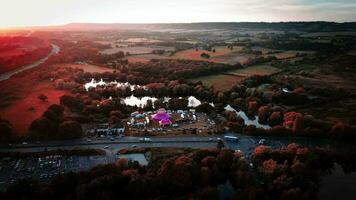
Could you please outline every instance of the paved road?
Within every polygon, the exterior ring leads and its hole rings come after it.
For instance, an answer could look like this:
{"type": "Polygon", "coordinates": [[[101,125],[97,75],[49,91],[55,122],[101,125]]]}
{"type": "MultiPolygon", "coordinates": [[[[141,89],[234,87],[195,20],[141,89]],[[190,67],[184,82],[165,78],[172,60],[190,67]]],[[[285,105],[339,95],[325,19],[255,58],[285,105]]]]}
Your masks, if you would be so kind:
{"type": "Polygon", "coordinates": [[[9,72],[7,72],[3,74],[0,75],[0,81],[3,81],[8,79],[14,75],[16,74],[32,68],[39,66],[39,65],[44,63],[50,57],[55,54],[57,54],[60,50],[61,49],[57,46],[53,44],[50,45],[52,45],[52,49],[50,53],[44,58],[41,59],[31,64],[24,66],[18,68],[9,72]]]}
{"type": "Polygon", "coordinates": [[[116,151],[123,148],[132,148],[134,144],[137,147],[175,147],[198,148],[213,148],[217,146],[218,138],[221,138],[227,148],[235,150],[241,150],[248,157],[253,151],[257,145],[259,140],[265,138],[266,140],[266,145],[272,148],[279,148],[284,147],[293,142],[306,147],[321,147],[343,149],[356,149],[352,144],[333,141],[325,139],[305,138],[277,137],[265,137],[249,136],[231,133],[227,133],[223,135],[207,136],[174,136],[154,137],[150,137],[151,142],[140,142],[140,137],[116,137],[113,141],[108,138],[93,138],[88,143],[87,139],[82,139],[66,141],[50,141],[45,143],[25,144],[14,144],[10,147],[6,145],[0,146],[0,152],[34,152],[48,150],[64,149],[83,148],[94,148],[103,149],[108,152],[112,151],[116,151]],[[229,141],[223,137],[227,135],[232,136],[237,136],[240,140],[237,142],[229,141]]]}

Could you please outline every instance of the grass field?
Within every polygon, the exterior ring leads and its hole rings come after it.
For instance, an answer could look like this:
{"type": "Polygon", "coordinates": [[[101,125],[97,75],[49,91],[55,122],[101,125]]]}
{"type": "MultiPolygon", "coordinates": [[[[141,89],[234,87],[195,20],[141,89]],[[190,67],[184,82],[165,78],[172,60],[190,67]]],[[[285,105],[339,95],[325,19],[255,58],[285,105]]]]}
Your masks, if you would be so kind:
{"type": "Polygon", "coordinates": [[[113,54],[118,52],[121,51],[125,53],[128,52],[132,55],[139,54],[147,54],[152,53],[153,50],[161,50],[170,51],[174,51],[175,49],[174,47],[156,46],[137,46],[119,47],[114,47],[116,46],[112,47],[113,48],[103,50],[102,53],[107,54],[113,54]]]}
{"type": "Polygon", "coordinates": [[[197,60],[214,62],[228,64],[234,65],[233,64],[241,63],[241,64],[245,63],[248,59],[253,57],[253,55],[244,54],[239,52],[243,49],[240,47],[235,46],[233,50],[231,50],[225,46],[219,46],[213,48],[217,51],[215,52],[216,53],[203,50],[196,51],[195,49],[191,49],[178,52],[170,58],[175,59],[182,59],[197,60]],[[206,53],[210,55],[210,58],[202,58],[201,55],[202,53],[206,53]]]}
{"type": "Polygon", "coordinates": [[[5,109],[1,111],[3,117],[11,123],[13,127],[13,131],[15,135],[24,135],[27,133],[28,129],[31,124],[33,120],[39,118],[48,107],[53,104],[59,104],[59,97],[67,93],[64,91],[57,90],[53,88],[46,85],[40,85],[35,87],[33,92],[27,94],[20,100],[16,101],[11,105],[5,109]],[[37,97],[41,94],[47,95],[48,99],[44,102],[40,101],[37,97]]]}
{"type": "Polygon", "coordinates": [[[279,71],[279,69],[266,64],[267,65],[258,65],[247,67],[245,68],[232,71],[228,72],[230,73],[228,74],[235,75],[243,77],[248,77],[254,75],[269,75],[275,73],[279,71]]]}
{"type": "MultiPolygon", "coordinates": [[[[46,74],[52,73],[55,68],[50,66],[42,65],[43,66],[36,67],[14,76],[0,83],[0,110],[1,118],[7,120],[12,124],[14,135],[21,136],[25,136],[32,121],[40,117],[43,113],[50,105],[59,103],[59,97],[70,92],[56,89],[54,82],[46,78],[39,78],[46,74]],[[37,98],[42,94],[46,95],[49,98],[43,102],[37,98]]],[[[68,78],[69,74],[62,76],[63,79],[68,78]]]]}
{"type": "Polygon", "coordinates": [[[53,67],[57,67],[72,68],[76,68],[81,69],[85,72],[96,73],[94,72],[100,73],[109,72],[113,72],[114,70],[114,69],[107,67],[100,66],[88,64],[56,64],[58,65],[53,65],[53,67]]]}
{"type": "Polygon", "coordinates": [[[242,80],[254,75],[269,75],[271,74],[279,71],[280,70],[276,68],[269,65],[255,65],[257,66],[253,66],[228,72],[229,73],[223,74],[215,75],[200,77],[188,80],[192,82],[200,81],[205,85],[210,86],[214,86],[214,90],[225,91],[231,89],[231,87],[235,84],[240,83],[242,80]]]}
{"type": "Polygon", "coordinates": [[[152,59],[167,59],[172,57],[169,57],[169,53],[167,53],[162,55],[153,54],[149,54],[135,55],[127,56],[127,58],[129,62],[130,63],[134,63],[141,62],[146,63],[150,61],[152,59]]]}
{"type": "Polygon", "coordinates": [[[239,83],[239,82],[245,78],[236,76],[232,75],[229,75],[222,74],[218,75],[213,75],[209,76],[199,77],[192,79],[188,80],[192,82],[200,81],[205,85],[210,86],[208,87],[213,86],[215,90],[224,91],[231,89],[231,87],[235,84],[239,83]]]}
{"type": "Polygon", "coordinates": [[[268,54],[268,56],[274,56],[278,59],[281,60],[285,59],[289,59],[296,58],[298,53],[312,54],[315,52],[311,51],[294,51],[290,50],[292,51],[286,51],[279,53],[272,54],[268,54]]]}

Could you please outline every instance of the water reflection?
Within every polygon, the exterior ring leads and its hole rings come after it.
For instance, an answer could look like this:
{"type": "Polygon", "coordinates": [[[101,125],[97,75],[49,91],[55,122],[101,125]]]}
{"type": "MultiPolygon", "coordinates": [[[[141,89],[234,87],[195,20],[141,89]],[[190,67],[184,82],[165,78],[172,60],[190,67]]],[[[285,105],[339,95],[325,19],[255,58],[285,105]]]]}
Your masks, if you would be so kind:
{"type": "Polygon", "coordinates": [[[98,86],[115,86],[119,88],[130,88],[131,91],[133,91],[137,88],[142,88],[146,89],[145,86],[138,85],[134,84],[131,84],[127,82],[123,83],[124,82],[119,82],[115,81],[107,82],[103,81],[103,79],[100,79],[100,81],[97,81],[93,78],[91,81],[85,84],[84,83],[84,87],[88,92],[89,88],[96,88],[98,86]]]}
{"type": "Polygon", "coordinates": [[[235,109],[229,105],[228,104],[225,108],[225,110],[230,111],[236,112],[237,116],[241,117],[244,121],[245,125],[253,125],[258,128],[268,129],[272,128],[268,125],[260,124],[259,121],[258,115],[257,117],[256,115],[254,120],[249,119],[249,118],[244,111],[240,110],[241,111],[236,111],[236,109],[235,109]]]}
{"type": "MultiPolygon", "coordinates": [[[[143,96],[145,97],[137,97],[133,95],[130,96],[123,99],[123,103],[126,105],[132,106],[136,106],[142,108],[146,106],[148,101],[150,100],[153,103],[159,99],[155,97],[143,96]]],[[[193,96],[190,96],[186,99],[188,100],[188,104],[187,106],[191,108],[194,108],[200,105],[201,105],[201,101],[197,99],[197,98],[193,96]]],[[[172,98],[168,97],[164,97],[163,100],[164,103],[167,103],[172,98]]],[[[184,97],[180,97],[181,100],[184,97]]],[[[153,106],[154,108],[154,103],[153,106]]]]}

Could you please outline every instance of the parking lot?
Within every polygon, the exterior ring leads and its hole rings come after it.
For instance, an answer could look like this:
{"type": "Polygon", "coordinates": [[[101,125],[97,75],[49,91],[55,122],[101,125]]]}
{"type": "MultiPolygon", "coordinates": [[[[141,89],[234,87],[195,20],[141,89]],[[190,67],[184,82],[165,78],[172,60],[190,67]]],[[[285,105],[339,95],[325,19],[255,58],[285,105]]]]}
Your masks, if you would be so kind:
{"type": "Polygon", "coordinates": [[[49,180],[53,177],[59,174],[71,171],[75,172],[87,170],[99,164],[105,164],[115,162],[115,158],[104,156],[66,156],[55,155],[49,156],[36,158],[32,157],[28,158],[21,158],[17,159],[13,158],[2,158],[0,161],[0,188],[13,184],[16,180],[33,177],[45,182],[49,180]]]}

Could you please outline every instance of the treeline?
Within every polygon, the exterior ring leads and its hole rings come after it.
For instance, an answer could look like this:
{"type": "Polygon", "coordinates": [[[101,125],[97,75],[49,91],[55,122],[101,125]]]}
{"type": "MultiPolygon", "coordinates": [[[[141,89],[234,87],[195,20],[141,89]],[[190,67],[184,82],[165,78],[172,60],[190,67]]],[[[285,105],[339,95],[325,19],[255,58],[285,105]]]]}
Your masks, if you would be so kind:
{"type": "Polygon", "coordinates": [[[29,137],[33,139],[41,140],[46,139],[70,139],[79,138],[82,136],[83,132],[81,124],[76,121],[70,120],[66,120],[64,117],[64,107],[59,105],[54,104],[50,106],[46,110],[41,117],[33,121],[30,126],[29,131],[29,137]]]}
{"type": "Polygon", "coordinates": [[[114,54],[103,54],[99,52],[107,46],[91,41],[79,41],[75,42],[57,39],[53,39],[52,42],[59,46],[60,50],[59,54],[52,57],[51,62],[56,63],[60,63],[83,62],[89,62],[99,64],[103,64],[124,58],[125,55],[124,52],[118,52],[114,54]]]}
{"type": "Polygon", "coordinates": [[[339,155],[323,149],[309,149],[290,144],[286,148],[275,150],[262,146],[257,146],[252,155],[252,169],[248,167],[245,161],[240,153],[225,149],[221,150],[214,149],[202,150],[178,149],[169,153],[160,152],[158,156],[153,156],[147,166],[142,166],[136,161],[130,161],[125,158],[118,159],[115,164],[102,165],[85,172],[61,174],[55,177],[48,183],[42,183],[34,179],[21,180],[0,193],[0,199],[121,199],[208,199],[221,199],[219,187],[231,187],[232,191],[227,196],[231,199],[279,199],[283,200],[292,199],[316,199],[318,190],[319,177],[334,167],[334,161],[343,166],[346,171],[355,170],[356,162],[352,154],[345,154],[339,155]],[[344,160],[349,155],[352,159],[344,160]]]}
{"type": "Polygon", "coordinates": [[[128,72],[130,72],[135,76],[142,79],[144,76],[145,83],[160,82],[167,80],[177,80],[187,78],[193,78],[195,77],[216,74],[227,71],[241,68],[241,65],[229,65],[210,62],[199,61],[187,60],[159,60],[155,62],[143,63],[138,63],[130,64],[128,68],[128,72]]]}
{"type": "MultiPolygon", "coordinates": [[[[268,77],[262,76],[256,76],[244,81],[243,83],[233,86],[231,90],[220,94],[218,99],[220,103],[229,104],[238,111],[241,110],[245,112],[249,118],[253,119],[257,116],[260,123],[270,125],[272,129],[263,129],[252,126],[246,127],[242,118],[237,116],[235,112],[229,111],[225,111],[224,113],[228,121],[226,124],[236,131],[243,131],[247,134],[254,135],[279,136],[299,136],[316,137],[329,138],[339,140],[356,140],[356,126],[347,124],[340,122],[329,121],[316,118],[311,115],[286,110],[278,105],[306,105],[314,102],[306,97],[308,93],[303,87],[292,87],[287,91],[283,91],[280,85],[274,85],[272,80],[268,77]],[[269,84],[264,89],[258,89],[258,85],[269,84]]],[[[346,94],[338,90],[327,91],[324,95],[331,97],[339,97],[346,94]]],[[[317,92],[311,90],[312,93],[317,92]]]]}
{"type": "Polygon", "coordinates": [[[341,154],[334,152],[316,148],[314,149],[299,147],[293,143],[288,145],[285,149],[272,150],[264,146],[257,146],[251,158],[254,168],[256,169],[259,180],[263,182],[260,186],[265,195],[270,199],[316,199],[317,195],[320,175],[325,175],[327,171],[333,168],[335,162],[343,166],[345,171],[349,171],[351,169],[355,170],[356,162],[354,153],[341,154]],[[346,156],[349,159],[345,160],[346,156]]]}

